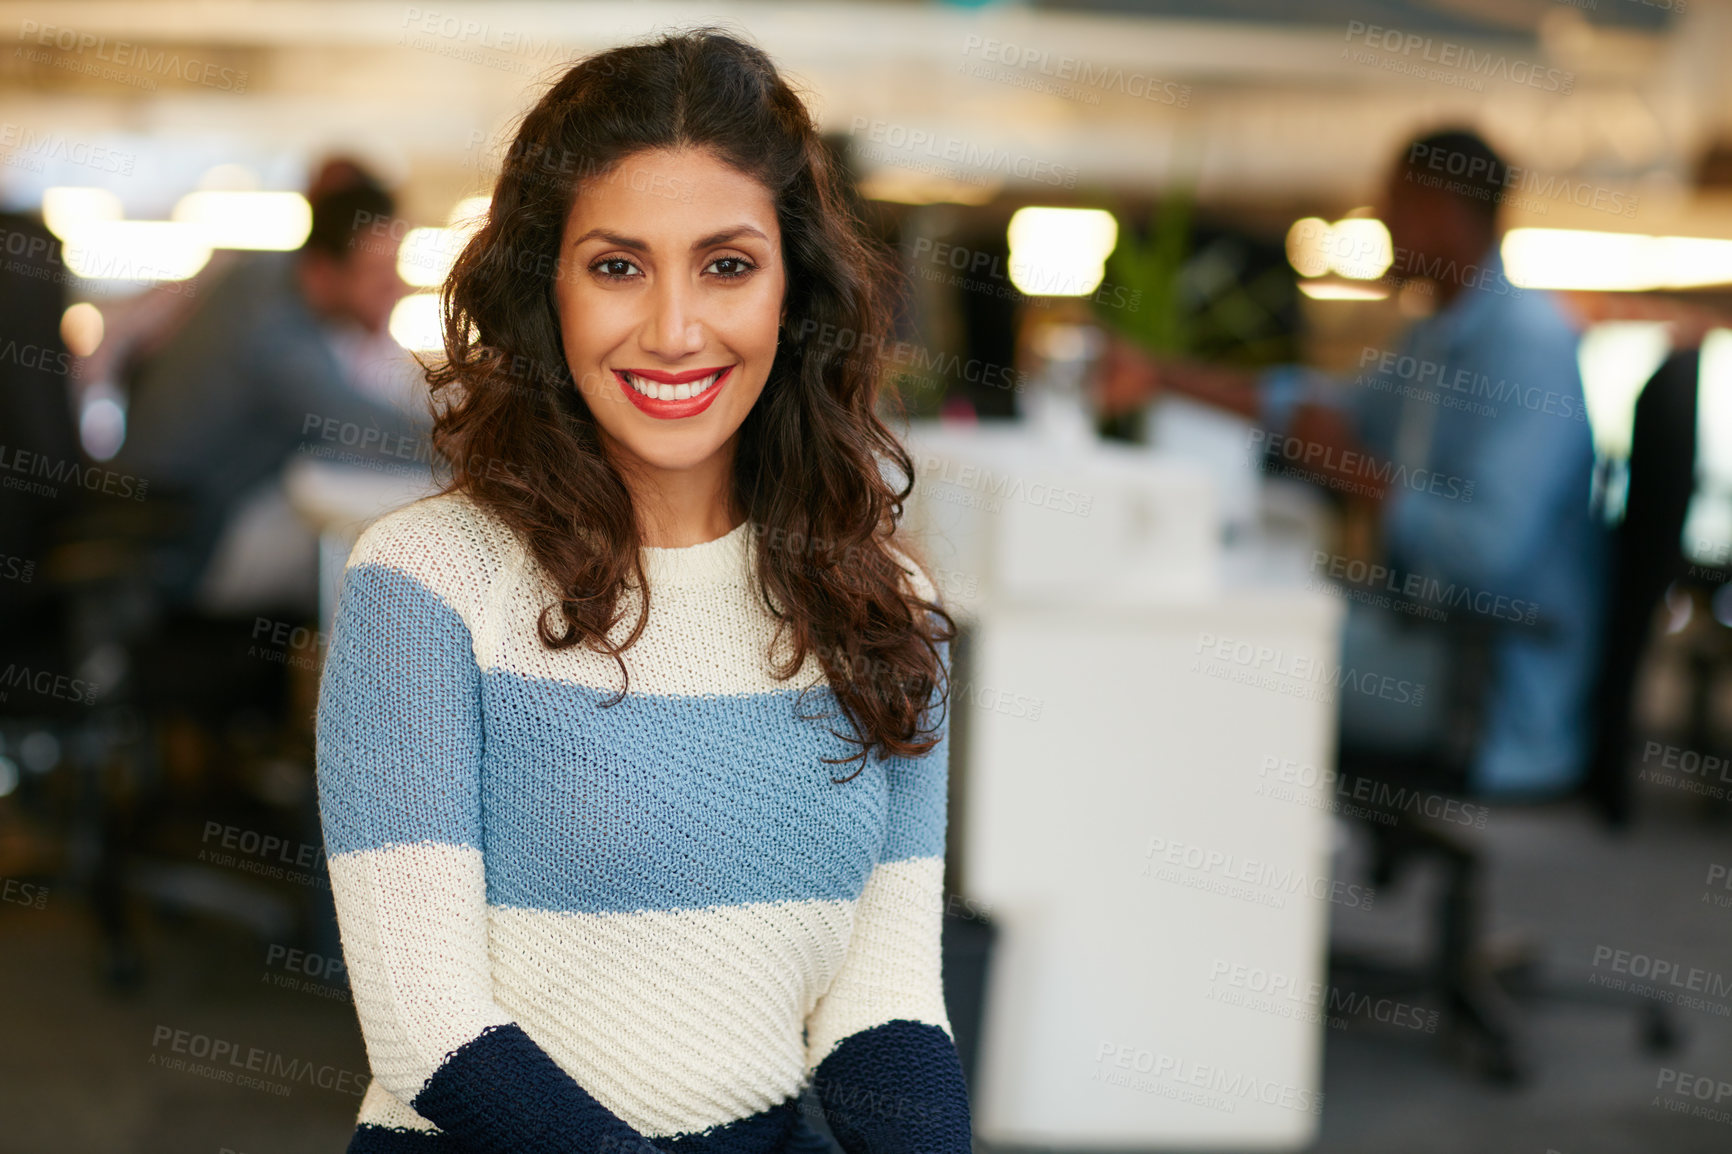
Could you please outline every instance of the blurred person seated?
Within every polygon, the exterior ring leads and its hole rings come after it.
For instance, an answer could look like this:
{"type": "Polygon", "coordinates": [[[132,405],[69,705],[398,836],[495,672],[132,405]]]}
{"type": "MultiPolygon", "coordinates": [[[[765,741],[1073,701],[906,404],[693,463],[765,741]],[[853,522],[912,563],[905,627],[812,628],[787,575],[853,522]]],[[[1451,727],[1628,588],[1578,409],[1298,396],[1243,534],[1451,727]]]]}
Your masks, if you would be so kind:
{"type": "Polygon", "coordinates": [[[385,333],[394,306],[407,290],[395,268],[401,238],[390,193],[358,171],[328,180],[323,172],[310,191],[313,220],[310,234],[299,252],[247,254],[222,272],[132,372],[126,435],[115,464],[188,503],[189,521],[171,547],[159,581],[173,603],[207,612],[233,614],[270,610],[311,613],[316,606],[317,538],[290,507],[282,485],[283,468],[299,454],[396,470],[428,468],[424,434],[430,417],[411,401],[414,364],[385,333]]]}
{"type": "MultiPolygon", "coordinates": [[[[78,366],[61,339],[61,319],[67,305],[60,242],[35,217],[0,213],[0,235],[18,255],[0,262],[0,332],[7,355],[0,356],[0,635],[7,639],[6,660],[20,667],[69,672],[62,647],[64,600],[50,574],[49,556],[75,520],[87,495],[74,473],[85,464],[73,415],[78,366]]],[[[22,693],[12,705],[29,707],[32,694],[22,693]]],[[[0,691],[0,706],[11,699],[0,691]]]]}
{"type": "MultiPolygon", "coordinates": [[[[1120,341],[1110,348],[1100,385],[1102,408],[1120,413],[1167,389],[1235,410],[1269,430],[1258,441],[1295,469],[1325,474],[1331,487],[1371,498],[1388,578],[1368,595],[1416,588],[1455,624],[1477,614],[1495,627],[1481,736],[1468,780],[1454,785],[1487,796],[1541,798],[1567,792],[1580,784],[1591,748],[1590,704],[1600,637],[1606,541],[1590,503],[1595,458],[1576,355],[1577,335],[1550,294],[1512,287],[1504,275],[1498,211],[1509,169],[1474,132],[1455,130],[1424,135],[1406,147],[1389,176],[1381,209],[1395,248],[1394,276],[1430,285],[1437,307],[1392,349],[1366,348],[1355,378],[1343,381],[1297,365],[1256,372],[1150,358],[1120,341]]],[[[1349,600],[1341,664],[1358,676],[1386,676],[1442,690],[1452,656],[1445,630],[1418,628],[1369,598],[1349,600]]],[[[1432,747],[1449,721],[1437,690],[1425,704],[1342,692],[1342,749],[1403,754],[1432,747]]]]}

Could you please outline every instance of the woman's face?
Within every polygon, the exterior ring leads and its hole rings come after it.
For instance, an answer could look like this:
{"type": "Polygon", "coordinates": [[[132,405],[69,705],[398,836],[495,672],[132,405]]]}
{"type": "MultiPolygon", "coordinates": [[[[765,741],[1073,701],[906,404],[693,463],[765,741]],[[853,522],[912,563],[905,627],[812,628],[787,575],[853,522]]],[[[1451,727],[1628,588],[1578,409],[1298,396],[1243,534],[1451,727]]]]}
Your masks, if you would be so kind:
{"type": "Polygon", "coordinates": [[[759,182],[726,165],[706,150],[650,150],[625,157],[611,173],[581,185],[564,228],[555,294],[566,361],[617,463],[655,475],[729,463],[738,430],[764,387],[775,354],[786,282],[775,206],[770,192],[759,182]]]}

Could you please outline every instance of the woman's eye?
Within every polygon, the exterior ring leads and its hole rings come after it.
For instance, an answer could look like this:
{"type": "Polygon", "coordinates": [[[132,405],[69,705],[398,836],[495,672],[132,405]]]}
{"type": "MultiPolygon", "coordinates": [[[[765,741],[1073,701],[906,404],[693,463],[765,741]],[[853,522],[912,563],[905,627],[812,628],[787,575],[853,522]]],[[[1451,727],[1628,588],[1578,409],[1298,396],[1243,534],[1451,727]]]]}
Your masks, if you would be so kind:
{"type": "Polygon", "coordinates": [[[622,279],[628,277],[637,267],[633,262],[625,258],[603,258],[590,266],[592,272],[609,279],[622,279]]]}
{"type": "Polygon", "coordinates": [[[727,279],[734,279],[745,275],[755,268],[751,263],[743,258],[730,256],[717,259],[711,262],[706,271],[713,271],[718,275],[727,279]]]}

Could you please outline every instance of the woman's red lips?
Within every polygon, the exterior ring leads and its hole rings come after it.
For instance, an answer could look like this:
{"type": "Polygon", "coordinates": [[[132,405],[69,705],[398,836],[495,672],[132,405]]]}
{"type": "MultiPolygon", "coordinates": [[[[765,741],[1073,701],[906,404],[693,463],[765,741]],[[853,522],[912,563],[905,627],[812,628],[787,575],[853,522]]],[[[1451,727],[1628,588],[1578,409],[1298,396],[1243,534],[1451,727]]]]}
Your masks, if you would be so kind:
{"type": "Polygon", "coordinates": [[[689,383],[723,371],[726,366],[715,366],[676,373],[670,373],[647,369],[636,369],[622,370],[632,376],[660,383],[674,384],[689,383]]]}
{"type": "Polygon", "coordinates": [[[645,414],[658,419],[678,419],[697,415],[709,407],[729,379],[734,365],[718,368],[714,367],[675,373],[669,373],[650,370],[612,370],[619,386],[631,402],[645,414]],[[697,395],[688,398],[664,400],[647,396],[632,385],[630,377],[659,385],[680,385],[702,380],[714,375],[716,380],[697,395]]]}

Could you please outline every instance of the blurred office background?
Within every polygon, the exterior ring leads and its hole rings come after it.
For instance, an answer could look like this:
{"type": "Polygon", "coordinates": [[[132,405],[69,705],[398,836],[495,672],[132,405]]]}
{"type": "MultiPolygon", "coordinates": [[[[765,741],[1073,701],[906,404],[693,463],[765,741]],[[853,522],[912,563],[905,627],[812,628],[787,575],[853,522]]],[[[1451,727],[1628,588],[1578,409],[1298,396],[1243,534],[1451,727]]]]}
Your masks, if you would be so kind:
{"type": "Polygon", "coordinates": [[[367,1069],[332,922],[314,794],[311,715],[333,586],[359,525],[433,483],[417,355],[436,355],[436,288],[486,203],[515,120],[569,60],[661,29],[713,23],[749,36],[795,76],[908,285],[884,372],[921,479],[908,520],[960,618],[945,977],[983,1150],[1719,1151],[1732,1137],[1732,700],[1732,86],[1732,5],[1716,0],[1053,0],[1029,3],[339,3],[334,0],[0,1],[0,478],[0,1151],[295,1153],[343,1148],[367,1069]],[[1198,399],[1197,366],[1270,384],[1287,364],[1328,395],[1411,386],[1510,450],[1519,408],[1578,429],[1593,458],[1567,492],[1604,542],[1595,594],[1575,601],[1423,571],[1391,552],[1365,472],[1335,441],[1198,399]],[[1449,127],[1475,130],[1505,159],[1497,265],[1445,272],[1403,253],[1384,221],[1390,172],[1412,139],[1449,127]],[[1593,622],[1580,747],[1542,788],[1490,790],[1470,772],[1506,678],[1500,645],[1593,622]],[[1533,372],[1454,386],[1402,336],[1468,301],[1493,318],[1540,298],[1568,323],[1569,348],[1533,372]],[[1433,729],[1363,743],[1342,737],[1358,696],[1409,697],[1430,692],[1433,729]],[[1379,599],[1405,665],[1354,665],[1348,634],[1379,599]],[[277,1075],[247,1085],[209,1054],[268,1052],[277,1075]]]}

